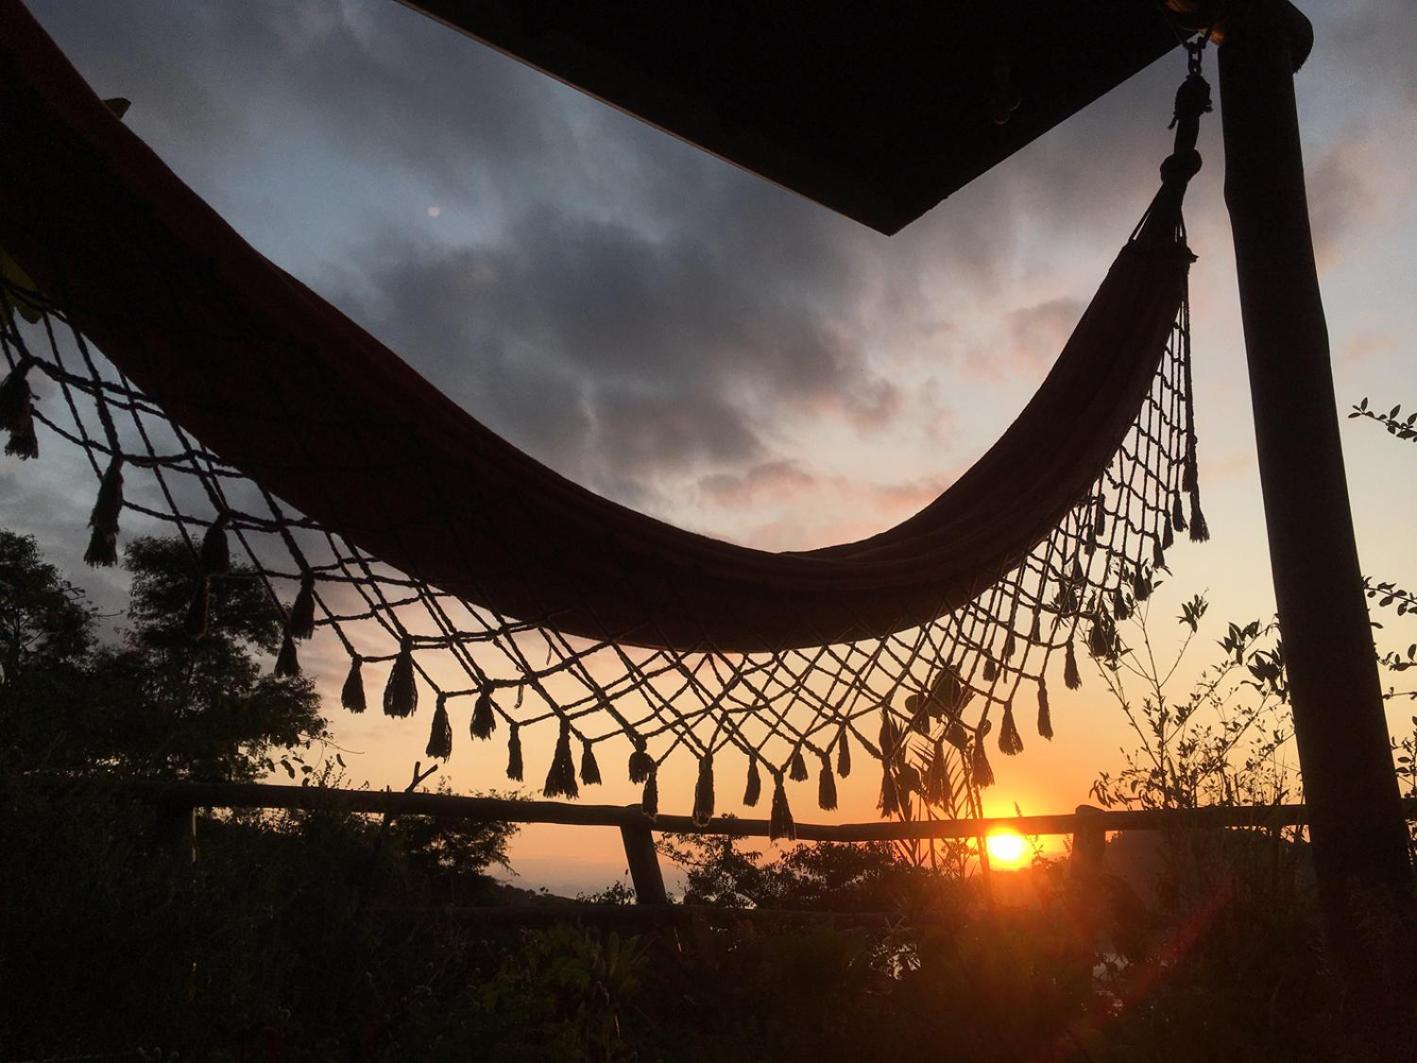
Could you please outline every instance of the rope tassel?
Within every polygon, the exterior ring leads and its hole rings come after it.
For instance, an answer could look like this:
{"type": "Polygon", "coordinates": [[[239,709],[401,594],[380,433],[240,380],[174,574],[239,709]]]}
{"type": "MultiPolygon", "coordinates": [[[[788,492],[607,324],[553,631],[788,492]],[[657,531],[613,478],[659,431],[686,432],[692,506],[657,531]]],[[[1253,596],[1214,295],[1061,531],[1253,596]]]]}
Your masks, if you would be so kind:
{"type": "Polygon", "coordinates": [[[1003,710],[1002,724],[1000,730],[998,745],[1001,752],[1006,755],[1012,756],[1022,752],[1024,747],[1013,714],[1011,703],[1006,703],[1003,710]]]}
{"type": "Polygon", "coordinates": [[[1051,740],[1053,736],[1053,729],[1051,721],[1051,713],[1045,678],[1040,676],[1038,687],[1038,706],[1037,729],[1039,735],[1047,740],[1051,740]]]}
{"type": "Polygon", "coordinates": [[[879,737],[880,753],[883,760],[888,760],[894,756],[897,738],[897,730],[888,709],[883,708],[879,737]]]}
{"type": "Polygon", "coordinates": [[[274,674],[278,677],[295,677],[300,675],[300,669],[295,644],[287,630],[284,634],[274,667],[274,674]]]}
{"type": "Polygon", "coordinates": [[[411,651],[411,644],[408,639],[404,639],[391,669],[383,695],[383,711],[386,716],[404,718],[416,712],[418,696],[411,651]]]}
{"type": "Polygon", "coordinates": [[[712,754],[708,753],[700,757],[694,795],[692,816],[695,823],[702,826],[708,823],[713,817],[715,806],[713,763],[712,754]]]}
{"type": "Polygon", "coordinates": [[[1196,542],[1204,542],[1209,541],[1210,535],[1207,522],[1200,507],[1199,492],[1198,487],[1192,487],[1190,494],[1190,540],[1196,542]]]}
{"type": "Polygon", "coordinates": [[[524,771],[523,758],[518,723],[509,723],[508,750],[508,760],[506,771],[507,778],[518,783],[523,781],[524,771]]]}
{"type": "Polygon", "coordinates": [[[822,753],[820,758],[821,762],[820,766],[818,796],[818,804],[820,809],[828,811],[835,810],[838,805],[838,798],[835,780],[833,776],[829,757],[826,753],[822,753]]]}
{"type": "Polygon", "coordinates": [[[307,572],[302,575],[299,590],[291,608],[288,625],[291,636],[298,640],[306,640],[313,637],[315,621],[314,578],[311,573],[307,572]]]}
{"type": "Polygon", "coordinates": [[[651,819],[657,818],[659,807],[657,776],[657,769],[650,770],[644,782],[641,800],[641,808],[643,813],[651,819]]]}
{"type": "Polygon", "coordinates": [[[1088,630],[1088,651],[1094,658],[1107,658],[1112,651],[1114,634],[1111,623],[1105,612],[1100,610],[1094,616],[1088,630]]]}
{"type": "Polygon", "coordinates": [[[1183,467],[1182,486],[1188,492],[1190,508],[1190,539],[1195,542],[1206,542],[1210,537],[1208,526],[1200,506],[1197,454],[1198,450],[1194,404],[1194,392],[1189,344],[1187,335],[1182,363],[1186,410],[1186,448],[1183,467]]]}
{"type": "Polygon", "coordinates": [[[775,773],[773,793],[769,825],[769,836],[771,841],[796,839],[795,827],[785,791],[783,777],[780,773],[775,773]]]}
{"type": "Polygon", "coordinates": [[[592,744],[588,739],[583,739],[580,769],[580,780],[583,785],[598,785],[602,783],[602,776],[594,752],[592,744]]]}
{"type": "Polygon", "coordinates": [[[655,764],[652,757],[647,754],[645,740],[636,734],[633,738],[635,748],[629,757],[628,768],[629,781],[636,784],[644,783],[655,769],[655,764]]]}
{"type": "Polygon", "coordinates": [[[357,714],[363,713],[366,709],[367,705],[362,676],[362,658],[356,655],[351,658],[351,665],[341,689],[341,704],[343,708],[352,713],[357,714]]]}
{"type": "Polygon", "coordinates": [[[496,721],[495,706],[489,689],[484,688],[479,694],[476,700],[470,722],[470,733],[473,738],[480,740],[488,740],[496,729],[496,721]]]}
{"type": "Polygon", "coordinates": [[[210,582],[212,576],[224,574],[230,571],[230,554],[225,532],[227,517],[225,513],[220,513],[205,530],[199,550],[198,557],[200,574],[184,622],[184,629],[191,639],[202,639],[206,634],[209,626],[210,582]]]}
{"type": "Polygon", "coordinates": [[[742,803],[747,807],[756,807],[761,797],[762,783],[756,756],[750,754],[745,790],[742,803]]]}
{"type": "Polygon", "coordinates": [[[200,548],[200,562],[203,572],[209,575],[219,575],[229,573],[231,566],[230,549],[226,531],[229,520],[227,514],[223,513],[218,515],[205,531],[200,548]]]}
{"type": "Polygon", "coordinates": [[[13,432],[17,418],[30,408],[33,397],[27,374],[34,363],[30,356],[22,356],[0,384],[0,428],[13,432]]]}
{"type": "Polygon", "coordinates": [[[1073,690],[1079,689],[1081,685],[1081,680],[1078,668],[1073,641],[1070,639],[1066,645],[1065,656],[1064,681],[1067,688],[1073,690]]]}
{"type": "Polygon", "coordinates": [[[16,415],[11,424],[9,437],[5,450],[6,454],[22,460],[29,460],[37,458],[39,453],[38,442],[34,424],[33,406],[27,406],[16,415]]]}
{"type": "Polygon", "coordinates": [[[843,725],[840,730],[837,749],[837,774],[844,779],[850,776],[852,767],[850,746],[847,727],[843,725]]]}
{"type": "Polygon", "coordinates": [[[115,452],[102,478],[97,499],[89,520],[89,526],[92,530],[89,544],[84,557],[85,563],[95,567],[110,567],[117,563],[117,537],[119,530],[119,516],[123,503],[122,455],[115,452]]]}
{"type": "Polygon", "coordinates": [[[985,719],[980,722],[973,742],[971,760],[971,778],[976,789],[994,785],[995,777],[988,758],[984,740],[992,727],[991,722],[985,719]]]}
{"type": "Polygon", "coordinates": [[[543,788],[543,796],[554,797],[562,796],[574,799],[579,793],[570,746],[570,724],[563,718],[560,722],[560,729],[551,764],[543,788]]]}
{"type": "Polygon", "coordinates": [[[452,729],[446,706],[446,694],[439,693],[437,700],[428,742],[425,750],[426,756],[445,760],[449,758],[452,750],[452,729]]]}
{"type": "Polygon", "coordinates": [[[896,728],[888,710],[883,708],[880,732],[880,745],[882,768],[882,780],[878,806],[883,815],[888,817],[897,814],[900,808],[899,793],[891,762],[895,754],[896,738],[896,728]]]}
{"type": "Polygon", "coordinates": [[[24,356],[18,361],[13,369],[0,384],[0,427],[9,432],[9,438],[5,452],[22,460],[28,460],[38,457],[38,445],[34,427],[33,408],[33,395],[26,375],[34,362],[30,357],[24,356]]]}
{"type": "Polygon", "coordinates": [[[1120,584],[1114,589],[1113,602],[1113,614],[1118,621],[1125,621],[1131,614],[1131,606],[1120,584]]]}
{"type": "Polygon", "coordinates": [[[806,781],[809,776],[800,745],[794,751],[790,762],[789,777],[794,782],[806,781]]]}
{"type": "Polygon", "coordinates": [[[878,808],[884,817],[889,817],[898,814],[901,806],[899,790],[895,774],[888,759],[883,761],[883,767],[881,788],[878,800],[878,808]]]}

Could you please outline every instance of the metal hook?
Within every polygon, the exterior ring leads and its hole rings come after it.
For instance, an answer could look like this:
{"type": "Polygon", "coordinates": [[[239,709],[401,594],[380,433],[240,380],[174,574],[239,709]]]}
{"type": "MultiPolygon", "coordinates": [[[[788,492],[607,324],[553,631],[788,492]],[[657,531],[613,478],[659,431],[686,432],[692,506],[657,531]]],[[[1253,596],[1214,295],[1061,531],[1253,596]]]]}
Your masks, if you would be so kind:
{"type": "Polygon", "coordinates": [[[1203,53],[1210,36],[1210,29],[1186,42],[1185,46],[1188,54],[1187,65],[1188,74],[1193,76],[1201,74],[1203,53]]]}

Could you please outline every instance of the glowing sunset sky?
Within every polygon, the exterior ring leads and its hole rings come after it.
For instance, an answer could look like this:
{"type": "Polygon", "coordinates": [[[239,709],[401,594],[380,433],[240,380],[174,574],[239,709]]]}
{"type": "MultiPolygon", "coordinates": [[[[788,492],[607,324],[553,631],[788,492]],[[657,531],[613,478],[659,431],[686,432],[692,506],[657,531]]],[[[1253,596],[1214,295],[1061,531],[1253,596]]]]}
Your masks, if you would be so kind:
{"type": "MultiPolygon", "coordinates": [[[[552,467],[605,494],[692,529],[771,549],[813,547],[877,531],[922,507],[990,445],[1035,389],[1155,188],[1183,56],[1166,58],[889,239],[701,153],[395,4],[376,0],[30,0],[34,12],[100,94],[133,99],[126,122],[260,250],[351,315],[492,428],[552,467]]],[[[1400,4],[1311,5],[1317,45],[1298,81],[1314,225],[1341,407],[1364,397],[1417,409],[1417,21],[1400,4]]],[[[1168,636],[1179,599],[1208,589],[1212,626],[1273,614],[1216,114],[1202,124],[1204,167],[1188,197],[1201,480],[1213,541],[1173,551],[1174,580],[1155,604],[1168,636]]],[[[1021,758],[992,757],[1000,783],[986,794],[990,812],[1071,810],[1127,738],[1085,662],[1083,690],[1054,694],[1055,741],[1031,739],[1021,758]]],[[[1345,422],[1344,441],[1364,571],[1417,585],[1417,451],[1367,422],[1345,422]]],[[[93,480],[54,447],[38,465],[0,464],[0,514],[11,529],[38,534],[50,558],[107,604],[123,600],[118,576],[80,565],[93,480]]],[[[541,828],[523,833],[513,857],[529,884],[593,888],[621,873],[617,832],[541,828]]],[[[346,717],[334,708],[333,727],[357,778],[401,785],[426,741],[426,714],[408,722],[346,717]]],[[[481,757],[464,743],[446,769],[455,790],[502,788],[501,751],[481,757]]],[[[840,819],[871,818],[879,774],[859,769],[843,786],[840,819]]],[[[638,793],[605,761],[607,785],[590,799],[626,803],[638,793]]],[[[677,764],[685,785],[665,777],[666,810],[687,810],[691,765],[677,764]]],[[[306,659],[333,692],[343,664],[306,659]]],[[[527,745],[528,766],[546,763],[550,733],[527,745]]],[[[793,803],[800,819],[824,817],[803,797],[793,803]]]]}

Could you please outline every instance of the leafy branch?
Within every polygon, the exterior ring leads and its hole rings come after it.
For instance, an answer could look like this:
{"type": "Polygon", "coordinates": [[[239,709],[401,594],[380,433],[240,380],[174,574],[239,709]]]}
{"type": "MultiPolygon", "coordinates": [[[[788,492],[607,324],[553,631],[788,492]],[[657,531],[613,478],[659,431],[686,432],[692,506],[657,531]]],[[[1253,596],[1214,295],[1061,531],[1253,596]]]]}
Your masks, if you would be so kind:
{"type": "Polygon", "coordinates": [[[1118,640],[1114,654],[1094,657],[1098,674],[1140,743],[1133,751],[1123,751],[1124,765],[1116,775],[1101,773],[1092,788],[1092,796],[1104,807],[1195,807],[1205,804],[1281,801],[1287,792],[1286,772],[1277,754],[1292,732],[1285,704],[1288,694],[1282,647],[1270,626],[1255,620],[1243,625],[1231,623],[1217,644],[1223,655],[1200,673],[1189,690],[1175,694],[1171,689],[1176,672],[1191,648],[1207,609],[1205,597],[1198,595],[1183,603],[1177,620],[1184,632],[1175,656],[1159,661],[1148,627],[1149,604],[1139,605],[1131,620],[1131,635],[1138,645],[1131,649],[1118,640]]]}
{"type": "Polygon", "coordinates": [[[1358,405],[1353,406],[1348,415],[1349,419],[1366,418],[1382,424],[1389,433],[1399,439],[1417,442],[1417,412],[1410,413],[1405,420],[1400,419],[1401,404],[1395,405],[1386,414],[1369,407],[1369,399],[1365,396],[1358,405]]]}

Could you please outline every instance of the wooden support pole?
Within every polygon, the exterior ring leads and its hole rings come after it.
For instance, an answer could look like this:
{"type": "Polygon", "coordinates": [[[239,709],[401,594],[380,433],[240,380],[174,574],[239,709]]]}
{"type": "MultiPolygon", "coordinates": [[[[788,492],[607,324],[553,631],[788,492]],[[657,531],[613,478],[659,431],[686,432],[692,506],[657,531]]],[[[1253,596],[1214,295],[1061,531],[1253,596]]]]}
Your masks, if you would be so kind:
{"type": "Polygon", "coordinates": [[[1106,831],[1101,810],[1089,805],[1078,805],[1075,812],[1077,819],[1072,838],[1072,848],[1070,858],[1070,871],[1073,876],[1081,878],[1092,878],[1100,874],[1103,867],[1106,842],[1106,831]]]}
{"type": "Polygon", "coordinates": [[[171,854],[176,867],[188,868],[196,862],[196,809],[193,804],[180,800],[168,800],[158,804],[156,811],[157,826],[164,846],[171,854]]]}
{"type": "Polygon", "coordinates": [[[638,905],[664,905],[669,903],[652,834],[647,825],[631,824],[621,824],[620,829],[632,882],[635,890],[638,905]]]}
{"type": "Polygon", "coordinates": [[[1398,916],[1411,910],[1411,878],[1405,824],[1393,767],[1373,643],[1361,580],[1341,450],[1327,330],[1318,284],[1307,205],[1292,74],[1313,40],[1308,21],[1284,0],[1251,0],[1231,5],[1219,58],[1225,156],[1225,196],[1231,219],[1272,570],[1325,929],[1336,959],[1361,966],[1366,962],[1354,907],[1388,906],[1398,916]]]}

